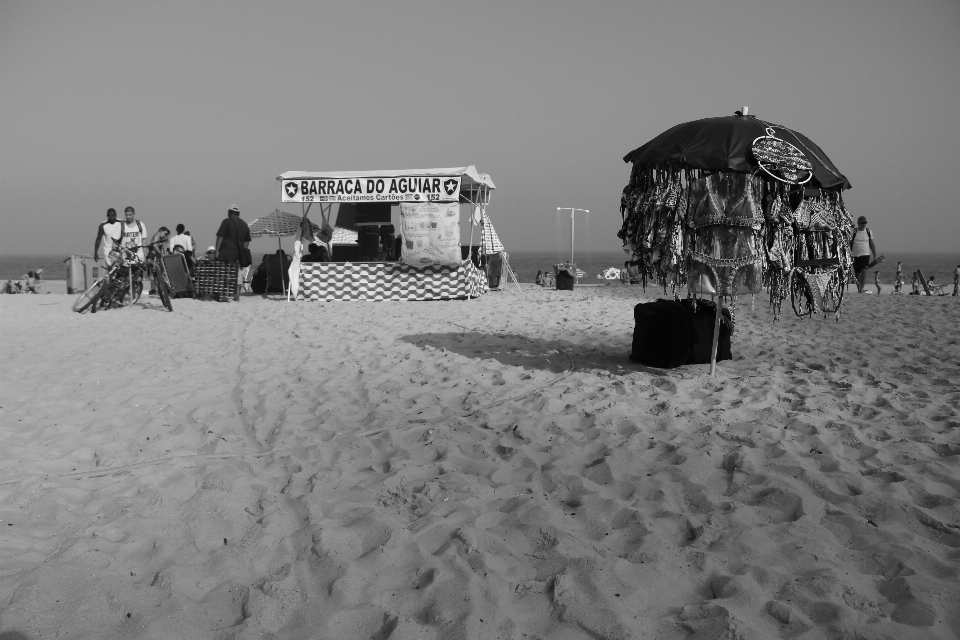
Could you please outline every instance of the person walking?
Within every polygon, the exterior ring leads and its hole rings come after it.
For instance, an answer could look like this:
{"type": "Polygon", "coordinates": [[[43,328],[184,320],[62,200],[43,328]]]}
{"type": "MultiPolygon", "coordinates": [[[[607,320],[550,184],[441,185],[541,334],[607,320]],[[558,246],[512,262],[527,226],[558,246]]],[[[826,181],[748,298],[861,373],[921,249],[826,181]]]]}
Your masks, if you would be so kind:
{"type": "MultiPolygon", "coordinates": [[[[240,218],[240,212],[237,205],[232,205],[228,211],[228,216],[221,223],[216,235],[217,237],[215,250],[217,259],[224,262],[236,262],[240,263],[246,260],[241,260],[243,253],[242,249],[246,249],[251,239],[248,224],[240,218]]],[[[250,264],[241,264],[241,267],[248,267],[250,264]]]]}
{"type": "Polygon", "coordinates": [[[98,226],[98,231],[95,243],[94,258],[98,261],[103,261],[108,268],[113,263],[114,259],[113,253],[115,248],[115,243],[120,242],[122,235],[122,223],[117,220],[117,211],[113,208],[107,209],[107,219],[98,226]]]}
{"type": "Polygon", "coordinates": [[[129,206],[125,208],[125,220],[121,225],[122,236],[121,243],[135,252],[141,260],[145,260],[146,256],[144,246],[147,235],[147,231],[145,226],[141,221],[136,219],[134,207],[129,206]]]}
{"type": "Polygon", "coordinates": [[[877,254],[871,230],[867,226],[867,218],[861,215],[858,219],[858,227],[851,240],[851,254],[853,258],[853,266],[859,293],[870,293],[865,291],[866,271],[872,260],[877,254]]]}
{"type": "Polygon", "coordinates": [[[249,251],[247,247],[252,238],[247,223],[240,218],[240,212],[237,205],[232,205],[228,211],[228,217],[222,221],[217,233],[215,251],[215,258],[222,262],[233,263],[239,265],[238,280],[245,287],[248,272],[252,263],[249,251]]]}

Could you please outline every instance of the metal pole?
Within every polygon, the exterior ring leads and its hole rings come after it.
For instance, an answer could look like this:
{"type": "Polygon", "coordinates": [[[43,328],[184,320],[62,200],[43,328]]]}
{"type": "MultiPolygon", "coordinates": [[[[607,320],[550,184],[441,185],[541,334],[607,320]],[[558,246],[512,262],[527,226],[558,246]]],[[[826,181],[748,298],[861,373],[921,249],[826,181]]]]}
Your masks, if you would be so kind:
{"type": "Polygon", "coordinates": [[[133,296],[134,298],[133,290],[134,292],[133,281],[133,267],[131,263],[128,268],[129,283],[130,305],[131,309],[134,305],[133,296]]]}
{"type": "Polygon", "coordinates": [[[571,240],[570,259],[570,263],[573,264],[574,256],[574,216],[575,212],[580,211],[585,213],[589,213],[589,210],[569,207],[557,207],[557,210],[560,211],[567,209],[571,209],[571,240]]]}
{"type": "Polygon", "coordinates": [[[711,377],[715,375],[716,361],[722,309],[722,297],[718,296],[717,301],[711,352],[710,373],[711,377]]]}

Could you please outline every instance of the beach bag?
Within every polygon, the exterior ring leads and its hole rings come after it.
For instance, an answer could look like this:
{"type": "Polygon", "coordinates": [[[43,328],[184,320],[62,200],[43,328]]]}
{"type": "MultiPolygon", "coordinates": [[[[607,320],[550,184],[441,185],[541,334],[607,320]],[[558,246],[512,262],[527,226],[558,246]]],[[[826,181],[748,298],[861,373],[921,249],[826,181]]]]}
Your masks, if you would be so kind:
{"type": "Polygon", "coordinates": [[[693,347],[697,341],[697,334],[694,328],[692,311],[679,301],[661,300],[637,304],[634,309],[635,327],[630,358],[634,362],[648,366],[660,368],[673,368],[687,364],[693,347]]]}
{"type": "MultiPolygon", "coordinates": [[[[692,300],[675,301],[662,299],[654,302],[637,304],[634,311],[635,328],[630,359],[640,364],[660,368],[673,368],[685,365],[710,363],[716,307],[712,302],[697,301],[695,312],[692,300]]],[[[729,310],[723,308],[717,352],[717,362],[732,359],[731,346],[732,324],[729,310]]]]}
{"type": "MultiPolygon", "coordinates": [[[[691,346],[686,364],[710,364],[716,308],[713,302],[697,301],[695,313],[692,300],[686,299],[680,302],[691,315],[693,323],[693,329],[697,339],[691,346]]],[[[731,345],[732,323],[729,309],[723,308],[721,313],[720,334],[718,340],[716,362],[732,359],[731,345]]]]}

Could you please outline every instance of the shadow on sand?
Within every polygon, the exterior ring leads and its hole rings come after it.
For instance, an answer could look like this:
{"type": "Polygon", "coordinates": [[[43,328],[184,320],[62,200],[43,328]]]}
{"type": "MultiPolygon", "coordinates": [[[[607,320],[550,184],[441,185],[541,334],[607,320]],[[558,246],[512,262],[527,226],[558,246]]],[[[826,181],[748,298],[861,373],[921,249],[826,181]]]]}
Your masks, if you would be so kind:
{"type": "Polygon", "coordinates": [[[427,333],[402,336],[400,339],[420,348],[429,347],[445,350],[478,360],[495,360],[505,365],[558,373],[571,370],[602,371],[614,375],[627,375],[642,372],[666,376],[666,371],[635,364],[628,359],[629,345],[594,342],[577,343],[564,340],[543,340],[517,334],[468,332],[450,333],[427,333]]]}

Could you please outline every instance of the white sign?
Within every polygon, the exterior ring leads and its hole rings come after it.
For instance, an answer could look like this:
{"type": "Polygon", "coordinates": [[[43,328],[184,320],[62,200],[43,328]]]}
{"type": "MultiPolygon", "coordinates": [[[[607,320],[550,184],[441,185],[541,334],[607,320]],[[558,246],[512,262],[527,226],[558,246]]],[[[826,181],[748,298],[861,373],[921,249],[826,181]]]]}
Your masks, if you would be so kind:
{"type": "Polygon", "coordinates": [[[401,213],[401,231],[403,239],[402,263],[414,266],[422,266],[435,264],[456,266],[461,263],[459,216],[459,204],[455,203],[413,204],[405,203],[400,205],[401,213]]]}
{"type": "Polygon", "coordinates": [[[380,178],[350,177],[336,178],[288,180],[281,180],[281,200],[285,203],[328,202],[360,203],[365,202],[459,202],[461,180],[461,176],[403,176],[380,178]]]}

